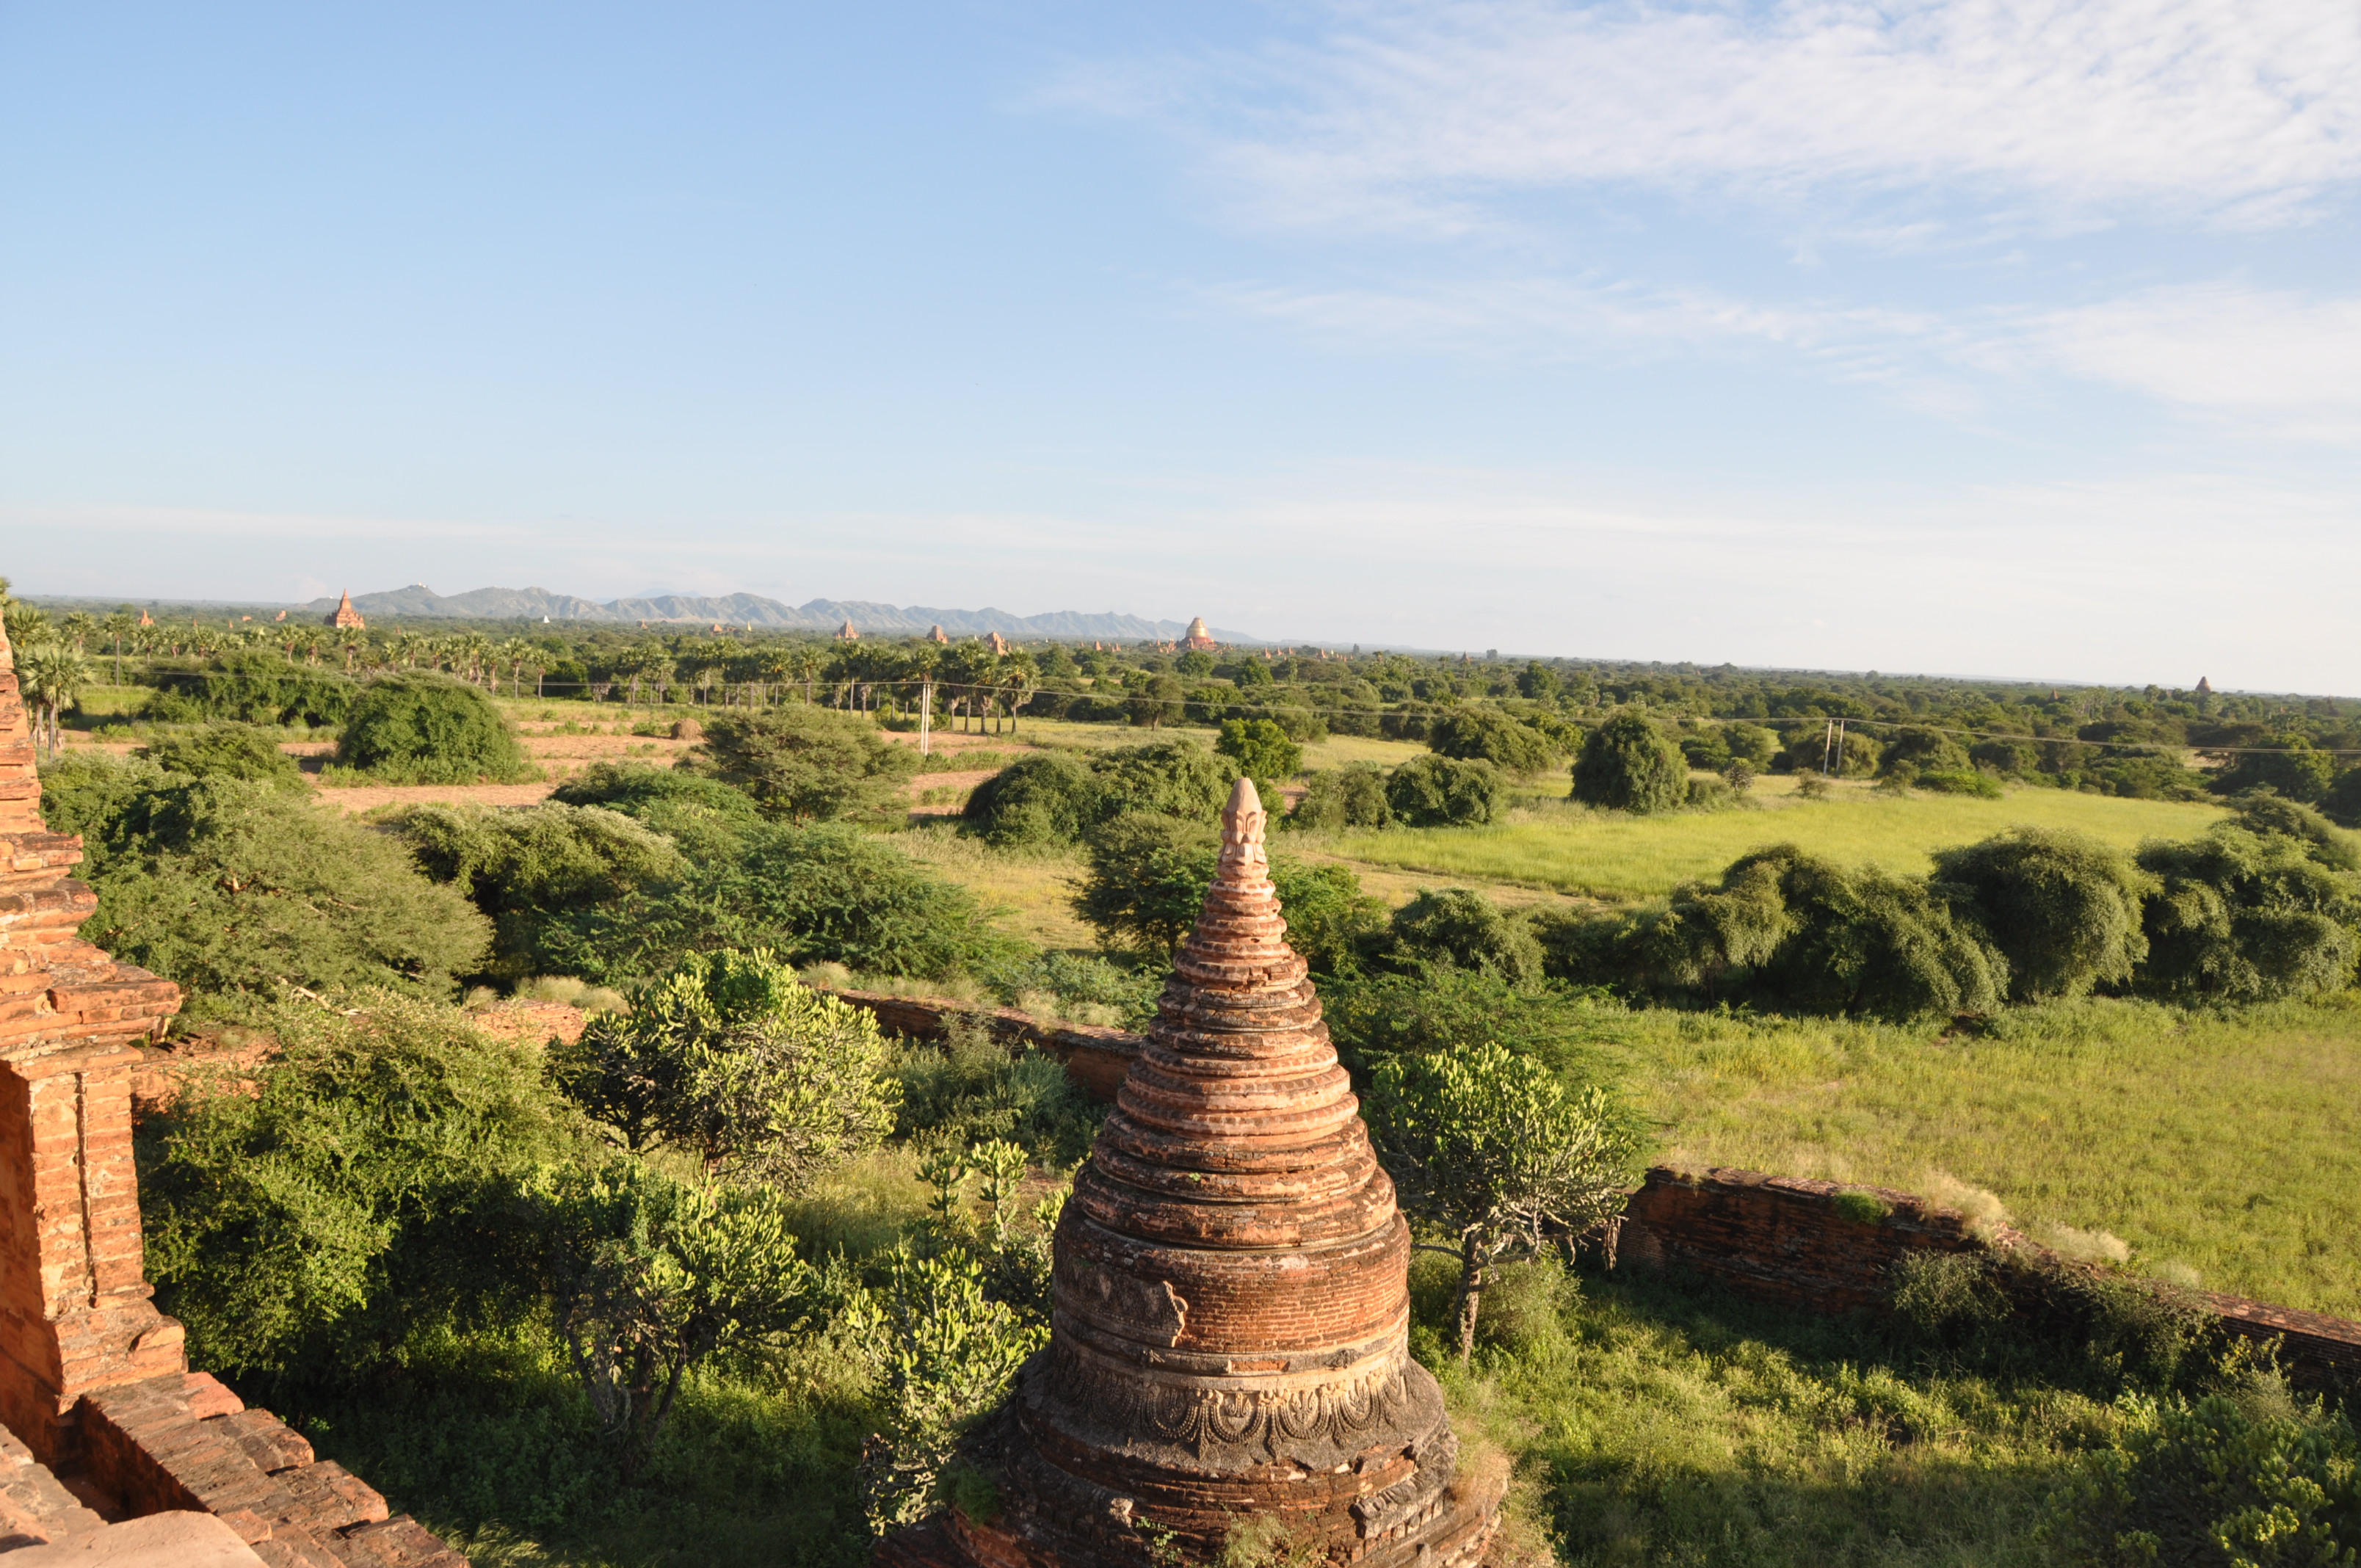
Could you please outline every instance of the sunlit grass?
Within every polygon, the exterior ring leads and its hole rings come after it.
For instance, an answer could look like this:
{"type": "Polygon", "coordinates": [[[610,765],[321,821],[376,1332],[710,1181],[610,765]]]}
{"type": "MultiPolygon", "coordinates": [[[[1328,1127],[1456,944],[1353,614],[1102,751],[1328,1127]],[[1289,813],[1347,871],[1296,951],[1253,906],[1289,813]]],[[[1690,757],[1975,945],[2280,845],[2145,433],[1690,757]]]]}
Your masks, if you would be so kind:
{"type": "Polygon", "coordinates": [[[1086,870],[1081,849],[1000,851],[947,824],[926,826],[896,836],[893,841],[941,875],[970,889],[983,905],[1001,910],[996,921],[999,927],[1041,947],[1056,949],[1089,949],[1098,946],[1097,933],[1072,912],[1073,883],[1086,870]]]}
{"type": "Polygon", "coordinates": [[[1806,1019],[1752,1019],[1662,1010],[1601,1013],[1599,1029],[1627,1058],[1634,1096],[1660,1124],[1667,1158],[1926,1191],[1937,1171],[1993,1191],[2021,1223],[2058,1222],[2123,1236],[2144,1264],[2193,1266],[2210,1288],[2312,1310],[2361,1317],[2361,997],[2216,1015],[2113,1000],[2008,1012],[1995,1019],[1992,1036],[1806,1019]]]}
{"type": "Polygon", "coordinates": [[[1326,840],[1320,846],[1349,861],[1618,900],[1661,896],[1684,881],[1712,878],[1741,853],[1767,844],[1788,842],[1849,864],[1876,864],[1899,872],[1924,872],[1933,850],[1975,841],[2015,824],[2079,829],[2128,849],[2148,837],[2191,838],[2221,815],[2213,806],[2114,798],[2048,789],[2023,787],[1996,801],[1920,793],[1905,796],[1847,788],[1824,800],[1778,798],[1761,808],[1640,817],[1567,806],[1529,808],[1510,823],[1488,828],[1393,830],[1349,835],[1326,840]]]}

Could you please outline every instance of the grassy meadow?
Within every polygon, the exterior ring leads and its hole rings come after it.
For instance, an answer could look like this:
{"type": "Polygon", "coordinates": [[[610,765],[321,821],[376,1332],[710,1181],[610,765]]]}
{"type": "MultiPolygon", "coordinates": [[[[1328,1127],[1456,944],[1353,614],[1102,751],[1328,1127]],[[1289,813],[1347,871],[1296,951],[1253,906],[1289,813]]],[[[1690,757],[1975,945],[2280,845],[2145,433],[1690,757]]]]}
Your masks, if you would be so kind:
{"type": "Polygon", "coordinates": [[[2147,838],[2193,838],[2222,813],[2211,805],[2125,799],[2043,788],[2015,788],[1999,801],[1920,792],[1900,796],[1859,785],[1840,785],[1827,797],[1809,801],[1791,795],[1792,780],[1761,780],[1764,796],[1759,808],[1645,817],[1595,811],[1569,803],[1525,807],[1508,823],[1476,828],[1395,829],[1328,838],[1320,847],[1349,861],[1462,878],[1467,884],[1503,883],[1616,901],[1661,897],[1685,881],[1711,879],[1738,856],[1764,845],[1786,841],[1850,865],[1876,864],[1894,872],[1925,873],[1932,850],[1975,841],[2015,825],[2077,829],[2129,849],[2147,838]]]}

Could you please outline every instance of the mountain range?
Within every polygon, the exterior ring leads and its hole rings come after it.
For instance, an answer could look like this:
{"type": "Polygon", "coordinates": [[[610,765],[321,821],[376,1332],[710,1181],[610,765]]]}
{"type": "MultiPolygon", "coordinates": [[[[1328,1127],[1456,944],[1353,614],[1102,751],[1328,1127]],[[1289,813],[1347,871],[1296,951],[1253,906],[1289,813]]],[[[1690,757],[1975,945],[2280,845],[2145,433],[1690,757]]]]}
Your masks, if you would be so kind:
{"type": "MultiPolygon", "coordinates": [[[[922,635],[937,624],[953,638],[997,632],[1012,638],[1135,641],[1179,640],[1187,630],[1186,620],[1151,620],[1132,615],[1065,611],[1022,617],[989,607],[975,610],[816,598],[798,607],[749,593],[713,597],[664,594],[598,601],[540,588],[484,587],[455,595],[440,595],[423,584],[355,596],[352,604],[365,617],[671,623],[835,631],[847,620],[867,635],[922,635]]],[[[1236,631],[1213,629],[1216,641],[1254,645],[1268,640],[1236,631]]],[[[336,608],[336,598],[320,598],[301,608],[323,616],[336,608]]]]}

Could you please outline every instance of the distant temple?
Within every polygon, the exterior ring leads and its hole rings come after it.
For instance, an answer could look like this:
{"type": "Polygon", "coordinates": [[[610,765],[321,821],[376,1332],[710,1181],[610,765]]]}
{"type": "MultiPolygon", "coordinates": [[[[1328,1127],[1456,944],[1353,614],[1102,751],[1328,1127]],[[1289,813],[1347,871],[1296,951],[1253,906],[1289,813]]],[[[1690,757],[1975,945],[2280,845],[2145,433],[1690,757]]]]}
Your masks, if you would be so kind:
{"type": "Polygon", "coordinates": [[[835,635],[836,640],[845,641],[859,641],[860,634],[852,622],[848,618],[835,635]]]}
{"type": "Polygon", "coordinates": [[[1184,647],[1194,650],[1213,650],[1218,646],[1202,618],[1196,617],[1191,620],[1183,641],[1184,647]]]}
{"type": "Polygon", "coordinates": [[[939,622],[931,627],[928,639],[937,644],[948,645],[950,640],[939,622]]]}
{"type": "Polygon", "coordinates": [[[348,589],[343,592],[339,605],[334,612],[324,619],[324,624],[335,629],[365,629],[365,618],[353,607],[348,589]]]}
{"type": "Polygon", "coordinates": [[[2211,695],[2213,691],[2208,678],[2202,675],[2194,689],[2198,695],[2211,695]]]}
{"type": "Polygon", "coordinates": [[[1005,656],[1009,651],[1009,645],[1002,634],[993,631],[988,634],[991,649],[995,656],[1005,656]]]}

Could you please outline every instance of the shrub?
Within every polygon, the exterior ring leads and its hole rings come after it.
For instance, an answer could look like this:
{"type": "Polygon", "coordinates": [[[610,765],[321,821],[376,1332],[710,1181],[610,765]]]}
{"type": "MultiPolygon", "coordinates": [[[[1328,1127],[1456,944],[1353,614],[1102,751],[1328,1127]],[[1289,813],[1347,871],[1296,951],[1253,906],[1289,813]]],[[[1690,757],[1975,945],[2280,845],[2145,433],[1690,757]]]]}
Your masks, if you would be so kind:
{"type": "Polygon", "coordinates": [[[498,709],[479,689],[440,674],[407,671],[371,681],[354,702],[338,743],[336,762],[390,782],[409,784],[464,784],[480,781],[516,782],[539,776],[498,709]]]}
{"type": "Polygon", "coordinates": [[[2149,842],[2139,850],[2137,864],[2159,883],[2145,905],[2144,923],[2150,950],[2140,975],[2143,983],[2168,994],[2239,1000],[2293,995],[2341,987],[2353,973],[2356,954],[2356,923],[2361,923],[2361,875],[2321,862],[2304,839],[2279,834],[2258,834],[2237,823],[2222,823],[2197,840],[2182,843],[2149,842]]]}
{"type": "Polygon", "coordinates": [[[280,748],[276,732],[260,727],[236,723],[219,723],[159,737],[135,753],[166,770],[193,777],[221,777],[300,785],[302,775],[294,759],[280,748]]]}
{"type": "Polygon", "coordinates": [[[835,963],[879,975],[947,979],[1015,960],[1025,945],[995,930],[966,889],[938,878],[889,842],[833,823],[806,828],[763,823],[739,833],[719,834],[691,856],[678,877],[606,902],[555,912],[536,938],[546,968],[601,984],[627,987],[668,970],[686,954],[726,948],[769,949],[797,965],[835,963]]]}
{"type": "Polygon", "coordinates": [[[2252,1376],[2193,1401],[2180,1396],[2126,1401],[2127,1421],[2109,1447],[2092,1457],[2079,1483],[2058,1495],[2042,1533],[2062,1563],[2104,1568],[2159,1563],[2246,1565],[2349,1563],[2361,1550],[2361,1439],[2348,1415],[2295,1400],[2275,1376],[2252,1376]]]}
{"type": "Polygon", "coordinates": [[[1481,826],[1497,819],[1508,802],[1506,782],[1498,768],[1488,762],[1430,756],[1413,758],[1394,769],[1387,781],[1386,798],[1393,817],[1408,827],[1481,826]]]}
{"type": "Polygon", "coordinates": [[[2149,884],[2126,857],[2094,838],[2064,830],[2016,828],[1971,847],[1942,851],[1934,855],[1937,891],[1977,924],[2007,962],[2010,995],[2020,1002],[2080,996],[2097,985],[2127,982],[2148,949],[2143,927],[2143,900],[2149,884]]]}
{"type": "Polygon", "coordinates": [[[1425,890],[1392,915],[1389,930],[1392,953],[1417,964],[1439,962],[1494,973],[1514,985],[1532,984],[1543,977],[1543,955],[1540,944],[1524,922],[1505,913],[1481,894],[1466,889],[1425,890]]]}
{"type": "Polygon", "coordinates": [[[2337,773],[2319,804],[2320,812],[2346,828],[2361,828],[2361,764],[2345,767],[2337,773]]]}
{"type": "Polygon", "coordinates": [[[1094,759],[1092,766],[1101,781],[1104,797],[1102,820],[1125,812],[1144,812],[1207,824],[1216,822],[1241,772],[1232,759],[1186,740],[1167,740],[1110,751],[1094,759]]]}
{"type": "Polygon", "coordinates": [[[100,900],[84,935],[124,959],[173,979],[198,994],[192,1012],[206,1013],[243,996],[266,998],[289,981],[317,990],[356,985],[398,986],[435,997],[448,994],[455,976],[476,971],[489,946],[489,925],[457,891],[428,881],[399,841],[317,803],[305,793],[232,779],[193,781],[135,767],[132,786],[103,795],[84,789],[76,815],[103,809],[104,819],[77,824],[103,845],[90,872],[100,900]]]}
{"type": "Polygon", "coordinates": [[[892,1068],[902,1090],[895,1135],[927,1147],[962,1147],[994,1139],[1013,1140],[1047,1163],[1067,1166],[1085,1155],[1105,1113],[1074,1084],[1060,1062],[1030,1047],[1012,1052],[981,1019],[953,1019],[942,1046],[903,1045],[892,1068]]]}
{"type": "Polygon", "coordinates": [[[727,820],[751,825],[759,816],[749,795],[717,780],[696,773],[646,763],[598,762],[562,782],[549,798],[563,805],[603,806],[658,826],[667,807],[688,807],[727,820]]]}
{"type": "Polygon", "coordinates": [[[2232,795],[2265,788],[2289,800],[2309,805],[2323,800],[2332,784],[2334,758],[2314,749],[2309,740],[2296,736],[2268,749],[2235,752],[2228,764],[2214,775],[2210,787],[2217,794],[2232,795]]]}
{"type": "Polygon", "coordinates": [[[676,1144],[700,1156],[706,1168],[795,1192],[819,1172],[875,1146],[894,1125],[897,1085],[884,1075],[889,1051],[872,1013],[801,985],[790,969],[765,952],[725,949],[691,955],[643,991],[630,1014],[592,1018],[577,1043],[554,1055],[553,1081],[588,1113],[615,1129],[617,1139],[634,1152],[652,1144],[676,1144]]]}
{"type": "Polygon", "coordinates": [[[1938,771],[1919,773],[1912,782],[1919,788],[1932,792],[1990,799],[2003,798],[2004,791],[1994,777],[1979,770],[1969,769],[1961,771],[1938,771]]]}
{"type": "Polygon", "coordinates": [[[2266,791],[2258,791],[2235,797],[2230,803],[2235,822],[2259,836],[2276,835],[2302,842],[2309,856],[2323,864],[2341,871],[2361,871],[2361,850],[2351,839],[2338,831],[2320,811],[2266,791]]]}
{"type": "Polygon", "coordinates": [[[1623,1010],[1620,1003],[1554,987],[1519,986],[1494,971],[1440,965],[1411,973],[1378,971],[1333,978],[1321,982],[1325,1017],[1341,1055],[1358,1074],[1394,1056],[1425,1054],[1489,1041],[1543,1064],[1571,1082],[1609,1081],[1617,1069],[1613,1058],[1598,1043],[1623,1010]]]}
{"type": "Polygon", "coordinates": [[[352,710],[360,685],[340,673],[291,663],[277,654],[249,650],[216,661],[208,668],[196,671],[158,671],[148,678],[161,690],[149,706],[147,716],[168,722],[220,719],[269,726],[339,724],[352,710]]]}
{"type": "Polygon", "coordinates": [[[1953,1344],[1976,1339],[2008,1321],[2014,1310],[1992,1261],[1982,1251],[1951,1254],[1916,1251],[1905,1253],[1893,1266],[1892,1304],[1897,1315],[1930,1342],[1953,1344]]]}
{"type": "Polygon", "coordinates": [[[1515,774],[1532,774],[1553,764],[1560,751],[1550,736],[1498,708],[1486,707],[1455,707],[1435,718],[1428,728],[1427,743],[1436,754],[1461,760],[1481,760],[1515,774]]]}
{"type": "Polygon", "coordinates": [[[1928,773],[1961,773],[1971,771],[1969,756],[1955,740],[1936,730],[1916,727],[1906,727],[1895,732],[1884,747],[1880,762],[1880,771],[1889,774],[1905,771],[1911,778],[1928,773]]]}
{"type": "Polygon", "coordinates": [[[1730,780],[1717,776],[1692,777],[1687,780],[1685,804],[1688,809],[1697,811],[1717,811],[1733,809],[1739,805],[1737,792],[1730,780]]]}
{"type": "Polygon", "coordinates": [[[1385,773],[1373,764],[1361,763],[1310,773],[1305,793],[1284,820],[1288,828],[1312,830],[1382,829],[1392,825],[1394,816],[1387,799],[1385,773]]]}
{"type": "Polygon", "coordinates": [[[971,793],[962,815],[968,827],[996,846],[1071,843],[1100,819],[1105,794],[1101,780],[1086,762],[1065,753],[1045,752],[1027,755],[979,784],[971,793]]]}
{"type": "Polygon", "coordinates": [[[1686,803],[1688,768],[1677,749],[1644,717],[1627,713],[1609,719],[1587,737],[1573,770],[1573,798],[1593,806],[1644,814],[1669,811],[1686,803]]]}
{"type": "Polygon", "coordinates": [[[527,1309],[500,1234],[503,1204],[517,1179],[571,1150],[560,1103],[543,1083],[539,1050],[483,1036],[456,1011],[381,992],[357,992],[353,1015],[302,1003],[277,1007],[264,1019],[280,1049],[274,1058],[218,1082],[196,1078],[167,1113],[140,1128],[140,1194],[148,1268],[163,1307],[188,1325],[194,1354],[230,1374],[302,1368],[330,1378],[366,1373],[428,1326],[456,1319],[479,1322],[492,1308],[527,1309]]]}
{"type": "Polygon", "coordinates": [[[1277,782],[1291,777],[1301,767],[1301,747],[1276,722],[1268,718],[1232,718],[1223,720],[1215,751],[1233,760],[1241,773],[1257,779],[1275,798],[1277,782]]]}
{"type": "Polygon", "coordinates": [[[709,720],[703,744],[682,760],[681,767],[743,791],[765,816],[801,824],[892,815],[900,803],[902,784],[917,772],[916,750],[887,741],[866,720],[808,704],[763,712],[722,714],[709,720]]]}
{"type": "Polygon", "coordinates": [[[1778,735],[1770,729],[1741,721],[1733,721],[1720,726],[1720,736],[1733,761],[1748,762],[1756,770],[1767,768],[1780,748],[1778,735]]]}
{"type": "Polygon", "coordinates": [[[475,805],[420,805],[391,816],[388,825],[407,842],[430,877],[460,889],[495,926],[495,971],[513,980],[554,967],[543,938],[553,922],[650,886],[677,880],[688,870],[671,840],[614,810],[554,801],[525,808],[496,809],[475,805]]]}
{"type": "Polygon", "coordinates": [[[1969,759],[1979,769],[2004,777],[2019,777],[2037,771],[2039,760],[2039,750],[2030,741],[2010,739],[1995,739],[1977,741],[1969,748],[1969,759]]]}
{"type": "Polygon", "coordinates": [[[1755,970],[1760,982],[1792,1004],[1813,1012],[1863,1014],[1894,1020],[1990,1010],[1998,1004],[2006,981],[2006,961],[1917,882],[1868,869],[1853,872],[1785,845],[1743,856],[1724,874],[1725,892],[1747,889],[1750,909],[1730,926],[1758,938],[1771,927],[1768,897],[1774,887],[1785,929],[1755,970]]]}

